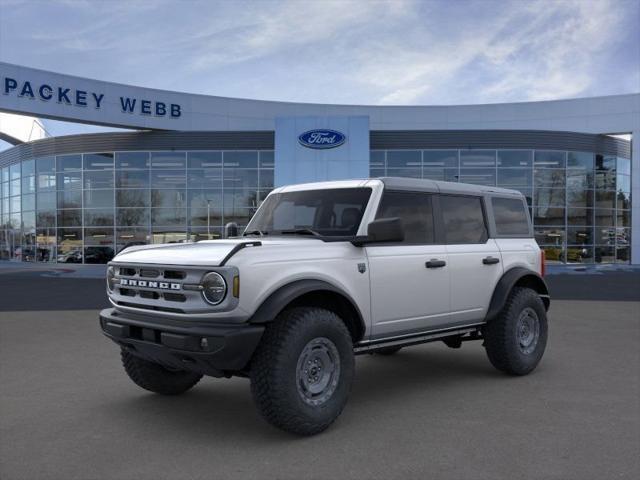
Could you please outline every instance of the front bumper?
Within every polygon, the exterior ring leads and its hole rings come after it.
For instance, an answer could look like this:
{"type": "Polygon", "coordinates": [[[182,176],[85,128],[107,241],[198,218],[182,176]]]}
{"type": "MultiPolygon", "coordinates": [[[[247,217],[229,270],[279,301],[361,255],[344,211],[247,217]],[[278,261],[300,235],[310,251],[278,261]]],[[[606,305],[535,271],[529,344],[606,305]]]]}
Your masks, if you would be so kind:
{"type": "Polygon", "coordinates": [[[186,322],[179,322],[156,321],[152,317],[120,313],[113,308],[100,311],[100,323],[103,333],[120,346],[133,354],[153,362],[172,368],[191,371],[218,377],[245,369],[264,332],[264,326],[247,324],[225,325],[218,324],[210,325],[200,323],[191,325],[186,322]]]}

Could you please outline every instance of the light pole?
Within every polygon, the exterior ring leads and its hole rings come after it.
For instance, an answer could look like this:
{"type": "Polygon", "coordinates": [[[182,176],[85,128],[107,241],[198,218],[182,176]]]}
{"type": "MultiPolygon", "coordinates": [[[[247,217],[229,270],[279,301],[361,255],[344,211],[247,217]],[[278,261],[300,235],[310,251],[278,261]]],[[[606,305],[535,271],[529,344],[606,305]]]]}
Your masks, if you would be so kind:
{"type": "Polygon", "coordinates": [[[207,230],[208,240],[210,240],[210,200],[207,200],[207,230]]]}

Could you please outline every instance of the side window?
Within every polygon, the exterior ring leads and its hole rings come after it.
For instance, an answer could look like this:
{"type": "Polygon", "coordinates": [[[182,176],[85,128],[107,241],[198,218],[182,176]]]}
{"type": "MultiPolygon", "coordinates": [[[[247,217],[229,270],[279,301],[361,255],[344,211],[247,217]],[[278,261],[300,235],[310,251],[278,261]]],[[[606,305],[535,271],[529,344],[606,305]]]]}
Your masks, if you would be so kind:
{"type": "Polygon", "coordinates": [[[445,239],[448,244],[473,244],[484,243],[487,241],[488,235],[483,213],[482,205],[480,197],[450,195],[440,195],[440,203],[445,233],[445,239]]]}
{"type": "Polygon", "coordinates": [[[434,226],[431,197],[431,194],[420,193],[385,191],[377,213],[376,218],[387,218],[398,217],[402,220],[405,232],[405,239],[403,243],[412,244],[430,244],[434,243],[434,226]]]}
{"type": "Polygon", "coordinates": [[[499,235],[507,235],[512,236],[516,235],[526,237],[530,236],[527,214],[524,203],[521,199],[501,198],[494,197],[491,200],[496,226],[496,233],[499,235]]]}

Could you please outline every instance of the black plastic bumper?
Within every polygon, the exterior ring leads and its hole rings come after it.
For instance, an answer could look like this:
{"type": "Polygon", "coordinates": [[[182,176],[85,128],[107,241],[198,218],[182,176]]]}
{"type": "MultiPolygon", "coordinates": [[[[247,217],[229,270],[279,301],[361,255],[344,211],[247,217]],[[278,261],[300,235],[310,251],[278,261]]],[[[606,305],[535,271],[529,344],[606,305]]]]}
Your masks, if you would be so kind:
{"type": "Polygon", "coordinates": [[[145,359],[173,368],[191,371],[213,376],[222,376],[228,373],[241,371],[246,367],[264,332],[264,326],[247,324],[233,325],[191,325],[185,326],[185,322],[169,324],[165,321],[156,321],[152,318],[119,313],[113,307],[100,311],[100,323],[104,334],[126,350],[145,359]]]}

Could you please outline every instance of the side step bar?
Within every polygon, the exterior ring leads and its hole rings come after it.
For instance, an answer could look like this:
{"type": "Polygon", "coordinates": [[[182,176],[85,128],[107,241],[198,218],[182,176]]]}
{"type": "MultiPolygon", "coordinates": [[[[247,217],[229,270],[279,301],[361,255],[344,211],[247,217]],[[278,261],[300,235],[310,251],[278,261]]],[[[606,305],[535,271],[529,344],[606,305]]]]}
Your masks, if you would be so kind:
{"type": "Polygon", "coordinates": [[[412,334],[408,336],[397,337],[393,337],[386,339],[377,339],[369,343],[359,343],[354,346],[354,353],[357,354],[369,353],[382,348],[398,346],[410,346],[439,340],[446,337],[467,335],[465,334],[472,334],[468,340],[482,339],[480,330],[484,323],[480,323],[474,325],[425,333],[412,334]]]}

